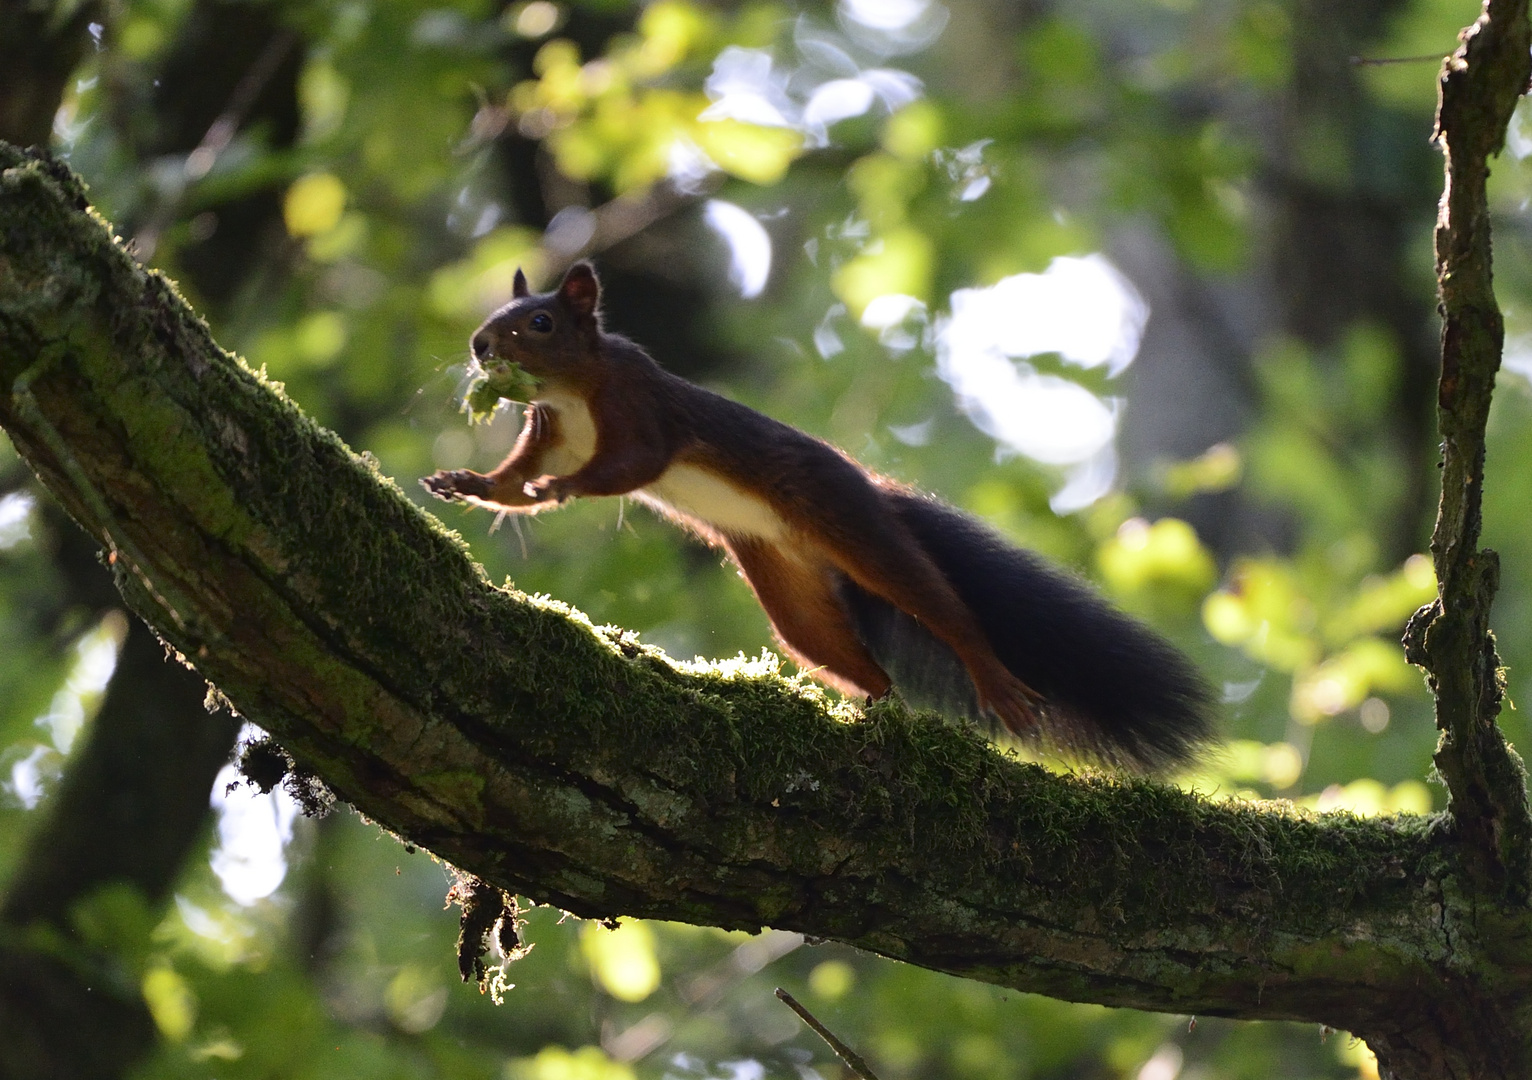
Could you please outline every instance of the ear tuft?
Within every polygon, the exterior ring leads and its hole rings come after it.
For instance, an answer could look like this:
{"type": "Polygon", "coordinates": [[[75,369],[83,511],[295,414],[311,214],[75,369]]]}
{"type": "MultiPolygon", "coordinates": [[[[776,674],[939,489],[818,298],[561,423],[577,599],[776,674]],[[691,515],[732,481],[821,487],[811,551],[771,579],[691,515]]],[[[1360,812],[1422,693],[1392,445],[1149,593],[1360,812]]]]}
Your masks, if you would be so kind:
{"type": "Polygon", "coordinates": [[[600,294],[600,285],[593,267],[589,262],[582,261],[576,263],[567,271],[559,288],[558,295],[566,307],[579,318],[586,319],[594,317],[599,304],[600,294]]]}
{"type": "Polygon", "coordinates": [[[518,267],[515,273],[513,281],[513,298],[523,298],[530,295],[527,279],[522,269],[518,267]]]}

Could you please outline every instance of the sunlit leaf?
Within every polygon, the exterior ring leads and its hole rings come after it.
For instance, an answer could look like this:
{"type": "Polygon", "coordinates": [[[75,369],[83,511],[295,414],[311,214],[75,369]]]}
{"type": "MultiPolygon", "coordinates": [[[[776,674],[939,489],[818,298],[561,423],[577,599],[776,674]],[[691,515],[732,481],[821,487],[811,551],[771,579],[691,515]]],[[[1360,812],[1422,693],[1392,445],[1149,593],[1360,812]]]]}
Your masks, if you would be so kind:
{"type": "Polygon", "coordinates": [[[583,1046],[571,1052],[557,1046],[547,1046],[534,1057],[516,1062],[507,1073],[514,1080],[634,1080],[636,1074],[630,1065],[613,1060],[597,1046],[583,1046]]]}
{"type": "Polygon", "coordinates": [[[765,127],[728,119],[699,123],[694,130],[696,141],[703,151],[726,172],[753,183],[767,185],[778,183],[803,149],[803,137],[794,129],[765,127]]]}
{"type": "Polygon", "coordinates": [[[933,244],[924,233],[912,227],[902,227],[881,235],[869,243],[862,253],[849,261],[832,275],[831,283],[836,295],[846,304],[852,315],[859,319],[866,308],[875,298],[888,294],[903,294],[922,300],[929,300],[934,257],[933,244]]]}
{"type": "Polygon", "coordinates": [[[194,1027],[196,1015],[196,998],[186,980],[168,965],[156,965],[145,974],[142,981],[143,996],[156,1025],[163,1036],[173,1042],[183,1041],[194,1027]]]}
{"type": "Polygon", "coordinates": [[[346,205],[347,193],[344,183],[332,173],[313,173],[300,178],[288,190],[283,207],[288,232],[295,237],[317,236],[328,232],[338,224],[346,205]]]}
{"type": "Polygon", "coordinates": [[[1136,517],[1123,524],[1115,537],[1098,551],[1098,562],[1105,580],[1121,593],[1132,594],[1153,586],[1168,586],[1199,598],[1215,580],[1217,572],[1211,554],[1201,544],[1190,524],[1175,518],[1163,518],[1152,524],[1136,517]]]}
{"type": "Polygon", "coordinates": [[[608,929],[596,923],[587,923],[581,931],[581,946],[595,979],[608,993],[622,1001],[636,1002],[644,1000],[659,987],[660,970],[652,931],[640,921],[626,919],[617,929],[608,929]]]}

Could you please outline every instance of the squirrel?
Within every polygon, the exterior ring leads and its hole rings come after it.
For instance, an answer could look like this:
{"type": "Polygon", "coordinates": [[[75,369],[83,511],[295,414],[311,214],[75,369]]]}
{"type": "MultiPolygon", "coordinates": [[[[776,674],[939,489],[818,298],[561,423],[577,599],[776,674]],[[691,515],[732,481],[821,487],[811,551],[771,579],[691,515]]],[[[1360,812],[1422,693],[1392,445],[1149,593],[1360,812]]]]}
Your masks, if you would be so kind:
{"type": "Polygon", "coordinates": [[[1213,693],[1190,662],[1156,633],[1110,606],[1081,581],[1012,545],[979,520],[866,468],[833,446],[663,370],[638,344],[603,329],[599,280],[590,263],[579,262],[552,293],[532,294],[518,269],[511,299],[471,335],[472,356],[486,370],[513,371],[536,386],[515,446],[494,471],[441,470],[421,482],[435,496],[514,513],[536,513],[578,496],[631,495],[729,555],[753,590],[786,651],[812,676],[847,695],[881,698],[897,687],[907,702],[976,721],[997,720],[1018,737],[1044,736],[1064,750],[1149,773],[1187,764],[1212,734],[1213,693]]]}

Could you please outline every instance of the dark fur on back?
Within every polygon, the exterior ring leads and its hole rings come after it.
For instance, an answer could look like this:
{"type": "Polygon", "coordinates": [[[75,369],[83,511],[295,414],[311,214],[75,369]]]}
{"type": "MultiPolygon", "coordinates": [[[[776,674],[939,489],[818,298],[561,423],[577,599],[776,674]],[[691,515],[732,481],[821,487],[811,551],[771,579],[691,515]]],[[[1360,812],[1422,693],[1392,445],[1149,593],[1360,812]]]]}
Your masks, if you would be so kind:
{"type": "MultiPolygon", "coordinates": [[[[1043,713],[1044,736],[1065,749],[1097,760],[1157,772],[1190,762],[1213,733],[1214,694],[1211,687],[1180,652],[1140,622],[1114,609],[1081,581],[1008,542],[975,519],[943,503],[908,492],[887,491],[897,513],[976,616],[1001,662],[1047,701],[1043,713]]],[[[972,684],[953,652],[912,618],[848,580],[840,588],[864,642],[910,703],[981,721],[972,684]]]]}

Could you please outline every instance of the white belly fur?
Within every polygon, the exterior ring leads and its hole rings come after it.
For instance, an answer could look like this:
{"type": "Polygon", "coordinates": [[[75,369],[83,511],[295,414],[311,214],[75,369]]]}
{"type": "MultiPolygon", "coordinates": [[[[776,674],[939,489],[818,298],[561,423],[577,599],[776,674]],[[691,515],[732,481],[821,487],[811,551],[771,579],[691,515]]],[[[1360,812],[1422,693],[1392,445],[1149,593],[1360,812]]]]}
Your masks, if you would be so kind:
{"type": "Polygon", "coordinates": [[[535,404],[546,407],[556,418],[560,439],[559,444],[546,453],[540,465],[543,473],[557,476],[566,476],[575,472],[591,459],[596,450],[596,429],[585,400],[576,395],[552,391],[536,400],[535,404]]]}
{"type": "Polygon", "coordinates": [[[719,532],[738,537],[748,536],[780,541],[787,533],[786,523],[767,502],[741,490],[715,474],[692,465],[678,464],[669,468],[658,480],[636,493],[641,497],[707,523],[719,532]]]}
{"type": "MultiPolygon", "coordinates": [[[[706,523],[723,534],[779,540],[787,534],[786,524],[768,503],[736,487],[715,474],[692,465],[680,464],[671,466],[658,480],[634,493],[641,500],[658,504],[659,510],[671,509],[706,523]]],[[[596,451],[596,429],[587,405],[581,396],[551,390],[536,401],[555,415],[561,439],[558,445],[546,453],[540,466],[545,473],[557,476],[569,476],[589,461],[596,451]]]]}

